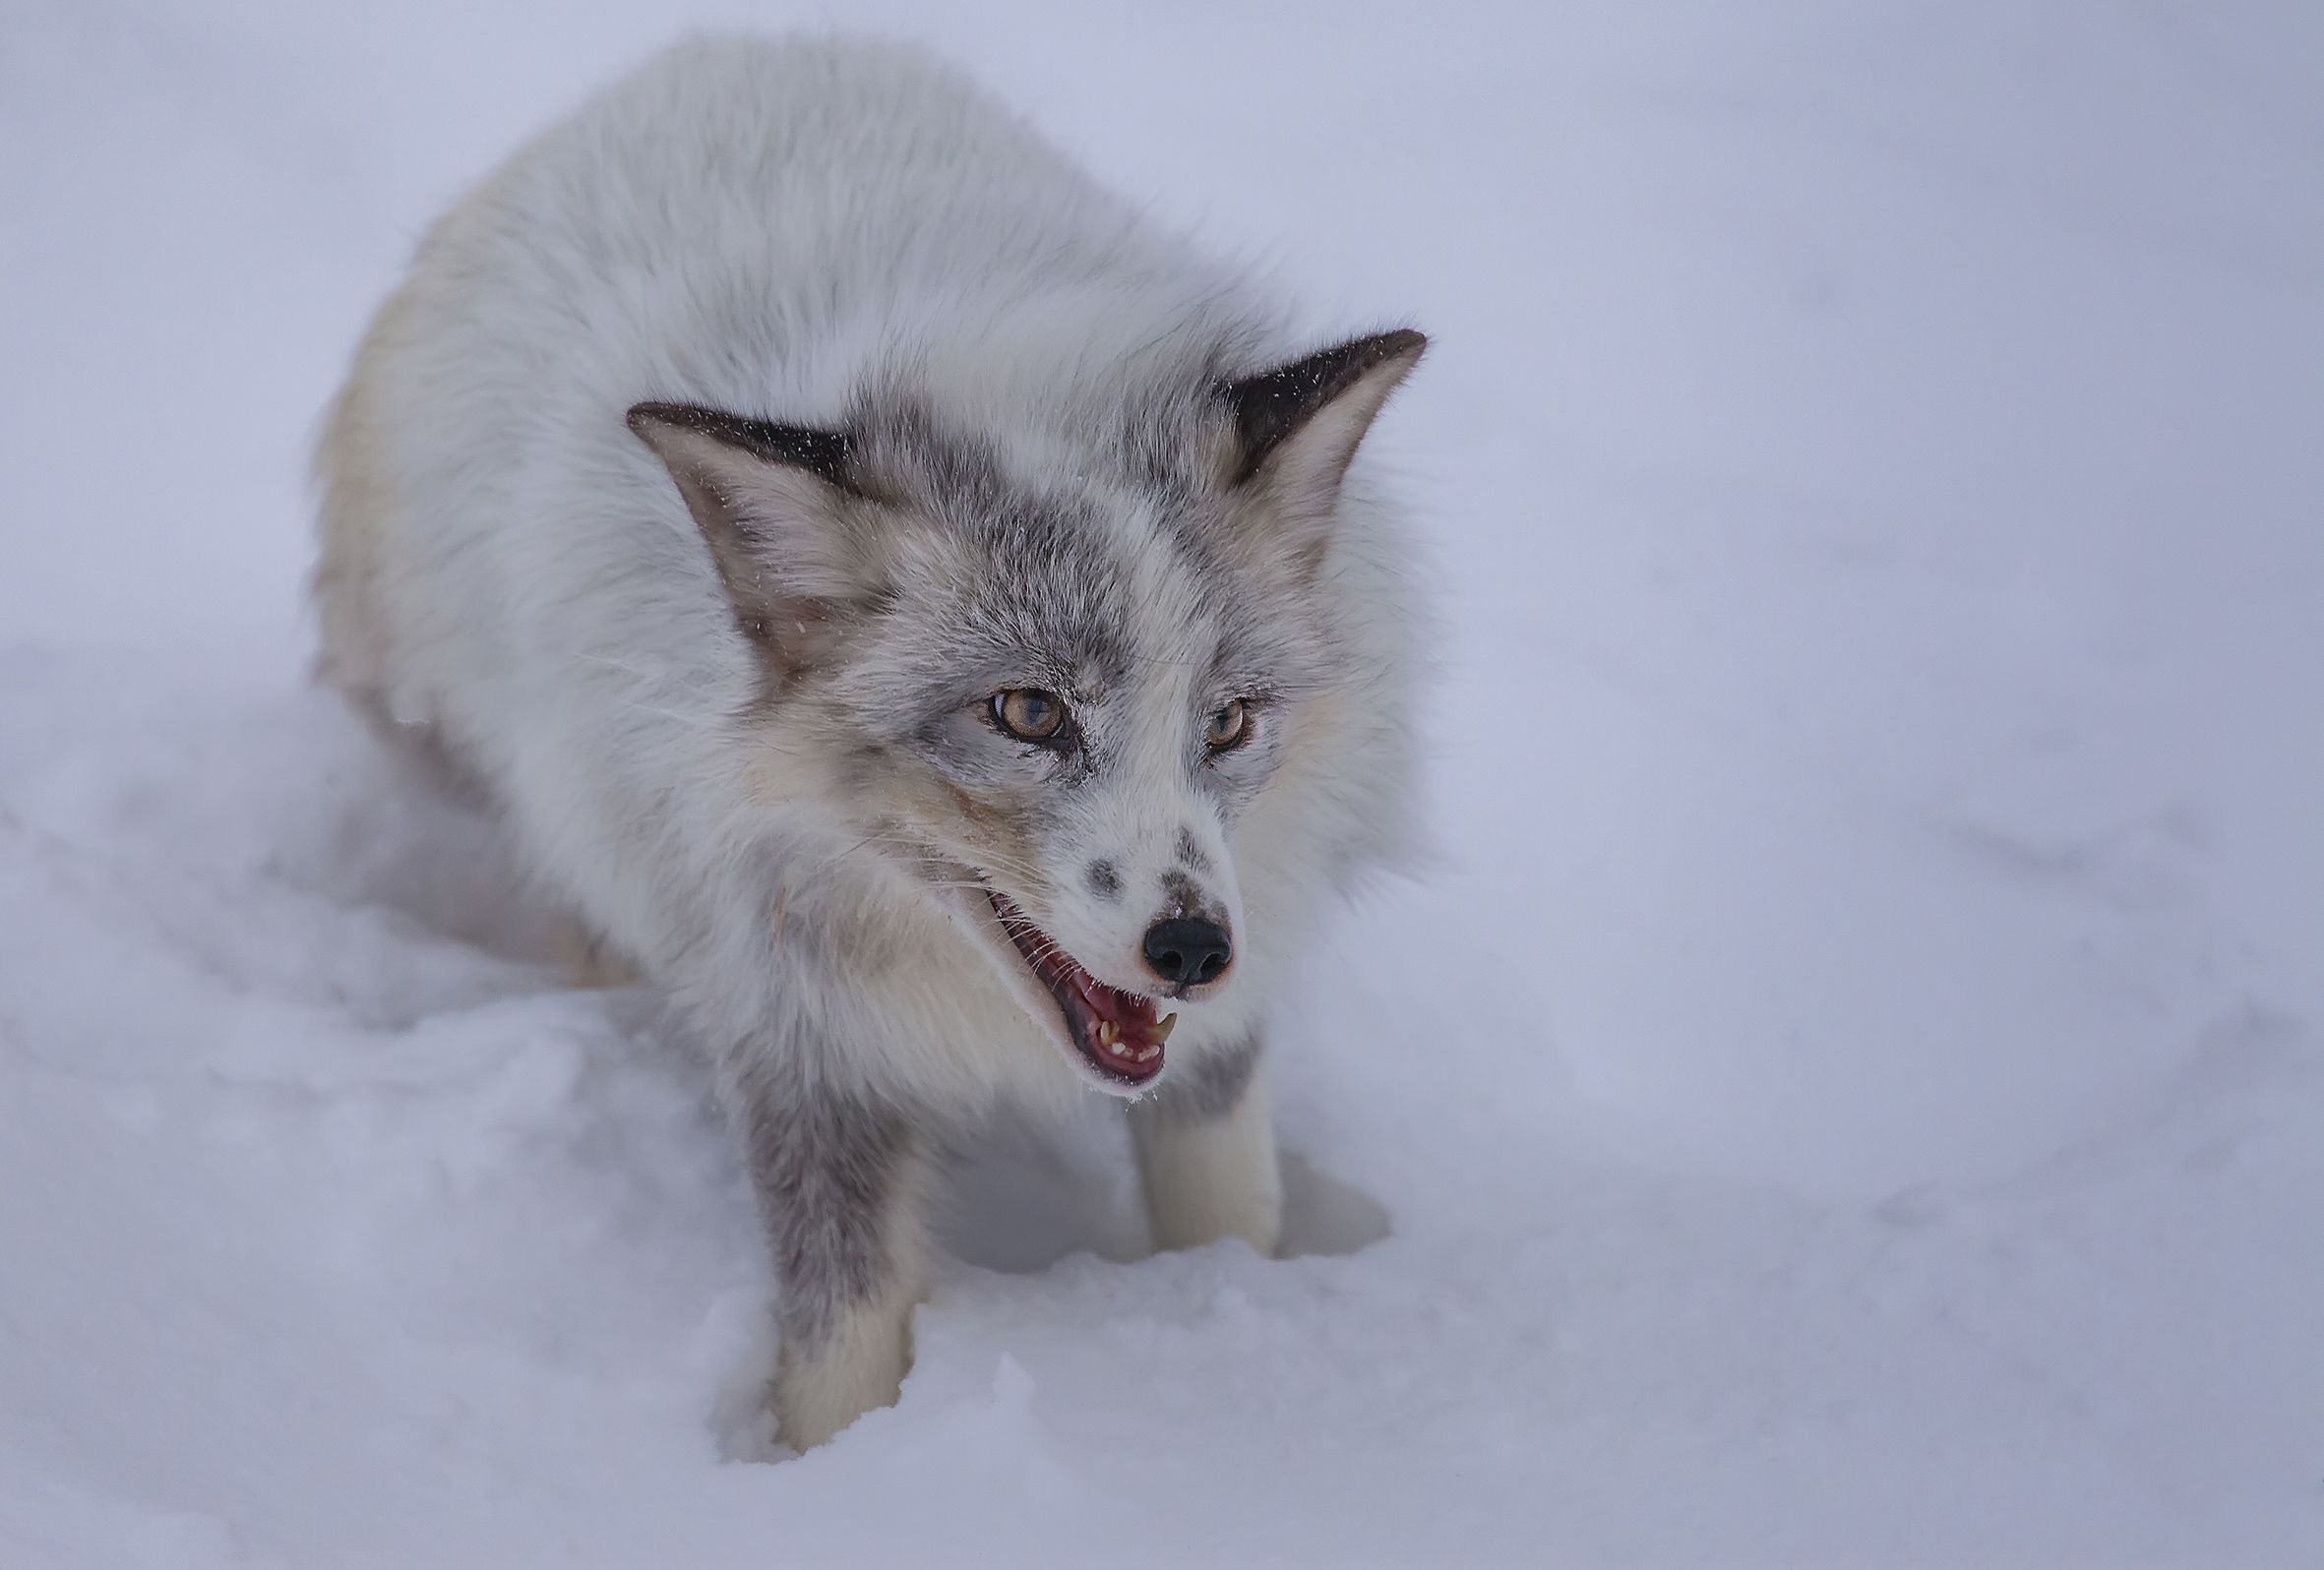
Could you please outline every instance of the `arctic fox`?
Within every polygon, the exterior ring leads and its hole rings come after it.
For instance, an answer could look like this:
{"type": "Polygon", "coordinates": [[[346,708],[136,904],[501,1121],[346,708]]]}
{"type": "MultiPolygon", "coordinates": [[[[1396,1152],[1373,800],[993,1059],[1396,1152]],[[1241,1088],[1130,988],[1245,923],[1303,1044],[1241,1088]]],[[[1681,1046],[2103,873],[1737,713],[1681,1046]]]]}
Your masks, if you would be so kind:
{"type": "Polygon", "coordinates": [[[898,1395],[929,1266],[922,1218],[949,1137],[998,1103],[1097,1091],[1126,1099],[1155,1240],[1167,1248],[1237,1236],[1264,1252],[1278,1245],[1282,1195],[1259,1063],[1270,998],[1335,894],[1404,845],[1412,810],[1420,613],[1400,517],[1353,462],[1366,430],[1426,346],[1413,330],[1302,341],[1261,289],[1153,226],[960,76],[906,46],[832,39],[690,41],[664,53],[524,148],[436,223],[363,338],[319,446],[321,674],[369,718],[479,789],[589,939],[662,988],[710,1057],[744,1145],[780,1289],[771,1400],[781,1438],[804,1450],[898,1395]]]}

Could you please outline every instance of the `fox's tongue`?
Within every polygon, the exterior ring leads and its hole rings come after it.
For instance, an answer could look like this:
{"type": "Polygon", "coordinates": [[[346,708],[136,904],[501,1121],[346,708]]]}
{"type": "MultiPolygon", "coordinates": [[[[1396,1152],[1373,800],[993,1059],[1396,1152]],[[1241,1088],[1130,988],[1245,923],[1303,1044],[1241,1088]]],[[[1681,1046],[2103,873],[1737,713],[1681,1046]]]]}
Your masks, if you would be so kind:
{"type": "Polygon", "coordinates": [[[1163,1046],[1177,1019],[1160,1020],[1151,999],[1107,986],[1094,978],[1004,896],[994,891],[989,898],[1004,928],[1030,968],[1056,999],[1070,1037],[1085,1058],[1109,1074],[1136,1085],[1152,1079],[1163,1070],[1163,1046]]]}

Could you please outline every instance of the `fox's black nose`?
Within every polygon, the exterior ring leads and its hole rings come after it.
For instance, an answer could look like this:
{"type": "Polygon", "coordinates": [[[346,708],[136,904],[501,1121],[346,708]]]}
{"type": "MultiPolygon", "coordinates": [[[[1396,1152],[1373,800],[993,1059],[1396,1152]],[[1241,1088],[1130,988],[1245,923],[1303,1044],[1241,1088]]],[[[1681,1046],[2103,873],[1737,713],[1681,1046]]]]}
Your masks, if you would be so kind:
{"type": "Polygon", "coordinates": [[[1154,924],[1144,935],[1142,947],[1145,960],[1156,975],[1173,986],[1208,984],[1226,970],[1233,953],[1228,932],[1213,922],[1200,919],[1171,919],[1154,924]]]}

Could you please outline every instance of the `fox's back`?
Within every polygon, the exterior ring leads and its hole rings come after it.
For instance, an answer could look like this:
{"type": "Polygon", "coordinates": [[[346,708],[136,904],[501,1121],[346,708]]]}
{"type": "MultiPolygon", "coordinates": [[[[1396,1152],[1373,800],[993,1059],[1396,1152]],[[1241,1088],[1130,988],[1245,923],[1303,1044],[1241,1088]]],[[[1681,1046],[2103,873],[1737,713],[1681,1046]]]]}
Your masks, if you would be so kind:
{"type": "Polygon", "coordinates": [[[570,650],[576,607],[661,627],[660,674],[701,691],[738,673],[703,660],[731,641],[708,567],[660,468],[623,427],[623,410],[646,396],[833,423],[868,377],[902,366],[939,393],[948,383],[991,423],[1027,432],[1093,402],[1089,387],[1193,315],[1230,310],[1231,288],[1201,261],[1083,175],[1014,114],[951,69],[910,47],[864,40],[702,38],[674,47],[591,98],[511,157],[429,230],[406,280],[373,320],[319,449],[323,548],[317,582],[328,672],[369,707],[436,728],[458,755],[491,745],[453,692],[487,670],[520,684],[529,663],[570,650]],[[442,658],[458,665],[458,683],[430,668],[442,658]]]}
{"type": "Polygon", "coordinates": [[[441,308],[463,311],[468,343],[509,346],[499,377],[537,398],[542,379],[646,385],[807,416],[828,414],[873,362],[923,355],[988,322],[1090,290],[1123,300],[1191,302],[1218,288],[1196,260],[1073,167],[1016,116],[947,66],[905,46],[863,41],[701,40],[674,48],[594,98],[513,158],[428,237],[420,266],[438,249],[451,285],[441,308]]]}

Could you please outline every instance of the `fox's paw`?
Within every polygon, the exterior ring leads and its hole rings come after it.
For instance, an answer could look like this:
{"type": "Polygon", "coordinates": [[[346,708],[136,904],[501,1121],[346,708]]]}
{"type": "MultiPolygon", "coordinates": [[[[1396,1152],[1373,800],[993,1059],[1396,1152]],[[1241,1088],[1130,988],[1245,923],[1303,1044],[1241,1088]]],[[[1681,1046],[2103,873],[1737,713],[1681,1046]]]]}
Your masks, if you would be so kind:
{"type": "Polygon", "coordinates": [[[910,1362],[908,1328],[896,1315],[859,1309],[810,1351],[786,1344],[781,1353],[771,1393],[779,1439],[801,1453],[824,1444],[870,1410],[895,1405],[910,1362]]]}

